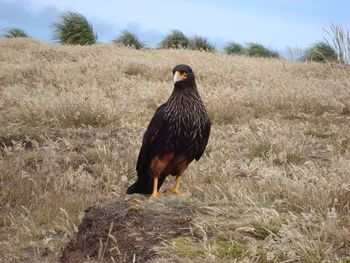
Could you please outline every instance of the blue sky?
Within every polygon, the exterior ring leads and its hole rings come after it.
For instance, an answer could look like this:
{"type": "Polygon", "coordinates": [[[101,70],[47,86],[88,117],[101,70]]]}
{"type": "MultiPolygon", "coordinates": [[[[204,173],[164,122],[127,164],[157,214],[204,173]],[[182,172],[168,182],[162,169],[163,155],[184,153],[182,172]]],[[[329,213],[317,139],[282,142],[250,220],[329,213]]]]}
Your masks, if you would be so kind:
{"type": "Polygon", "coordinates": [[[343,28],[350,29],[350,0],[320,0],[316,1],[306,0],[267,0],[263,1],[255,0],[220,1],[198,0],[113,0],[84,1],[77,0],[0,0],[0,29],[8,27],[20,27],[33,37],[48,42],[52,42],[52,23],[57,22],[60,15],[69,10],[78,12],[86,16],[92,24],[100,42],[109,42],[125,29],[136,33],[141,40],[150,46],[156,46],[164,36],[174,29],[179,29],[188,36],[201,35],[206,37],[220,49],[230,41],[234,41],[242,44],[256,42],[280,51],[285,50],[287,46],[305,48],[322,39],[326,35],[322,28],[328,28],[332,24],[340,24],[343,28]]]}

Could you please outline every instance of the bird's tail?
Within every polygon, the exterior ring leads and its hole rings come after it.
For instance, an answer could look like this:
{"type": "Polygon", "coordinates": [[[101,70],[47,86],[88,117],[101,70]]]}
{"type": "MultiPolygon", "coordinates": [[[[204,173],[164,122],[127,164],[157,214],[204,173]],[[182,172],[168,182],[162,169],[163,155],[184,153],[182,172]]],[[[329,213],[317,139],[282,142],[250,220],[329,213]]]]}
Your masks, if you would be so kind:
{"type": "Polygon", "coordinates": [[[128,194],[140,193],[141,194],[150,194],[152,193],[153,185],[153,180],[148,176],[139,176],[136,182],[129,186],[126,192],[128,194]]]}
{"type": "MultiPolygon", "coordinates": [[[[152,194],[153,188],[153,178],[147,174],[146,176],[138,176],[138,178],[136,182],[130,186],[128,188],[126,192],[128,194],[133,194],[137,193],[142,194],[152,194]]],[[[158,181],[158,191],[166,178],[166,175],[165,174],[161,174],[158,181]]]]}

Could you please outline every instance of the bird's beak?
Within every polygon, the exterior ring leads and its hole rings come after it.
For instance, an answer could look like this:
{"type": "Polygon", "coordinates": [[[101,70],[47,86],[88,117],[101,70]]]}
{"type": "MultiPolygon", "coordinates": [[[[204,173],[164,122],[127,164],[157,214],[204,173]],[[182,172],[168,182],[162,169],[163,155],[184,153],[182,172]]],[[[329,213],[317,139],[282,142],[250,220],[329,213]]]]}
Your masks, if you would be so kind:
{"type": "Polygon", "coordinates": [[[179,81],[186,80],[188,76],[186,72],[182,73],[181,73],[178,71],[176,71],[174,75],[174,83],[178,82],[179,81]]]}

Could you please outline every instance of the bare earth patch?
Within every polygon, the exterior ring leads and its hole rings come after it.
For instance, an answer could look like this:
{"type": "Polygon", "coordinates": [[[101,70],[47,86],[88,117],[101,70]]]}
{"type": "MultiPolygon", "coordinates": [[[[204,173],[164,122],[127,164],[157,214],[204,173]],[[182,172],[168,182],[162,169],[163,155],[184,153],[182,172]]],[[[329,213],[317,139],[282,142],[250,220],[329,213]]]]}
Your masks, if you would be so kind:
{"type": "Polygon", "coordinates": [[[155,257],[155,251],[151,249],[155,246],[159,246],[162,241],[167,240],[181,236],[190,236],[189,226],[192,220],[191,214],[188,209],[180,208],[171,209],[163,204],[150,201],[146,201],[115,199],[102,206],[97,206],[88,208],[76,235],[68,244],[64,250],[61,259],[61,263],[78,263],[88,259],[100,262],[145,262],[155,257]]]}

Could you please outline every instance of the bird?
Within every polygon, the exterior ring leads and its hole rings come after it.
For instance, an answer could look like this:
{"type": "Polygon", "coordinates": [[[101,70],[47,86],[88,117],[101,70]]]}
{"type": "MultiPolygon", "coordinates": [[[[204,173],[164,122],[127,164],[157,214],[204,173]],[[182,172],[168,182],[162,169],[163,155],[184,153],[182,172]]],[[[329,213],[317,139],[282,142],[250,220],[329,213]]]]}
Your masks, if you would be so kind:
{"type": "Polygon", "coordinates": [[[173,76],[174,88],[168,100],[163,104],[157,108],[144,134],[143,139],[136,166],[137,176],[136,182],[129,186],[126,193],[131,194],[137,193],[142,194],[151,194],[150,198],[154,200],[159,198],[159,189],[168,175],[175,176],[175,186],[165,191],[181,196],[180,185],[181,176],[193,160],[198,161],[202,156],[206,148],[210,134],[211,126],[211,122],[204,104],[197,89],[195,75],[190,66],[185,64],[181,64],[174,67],[172,72],[173,76]]]}

